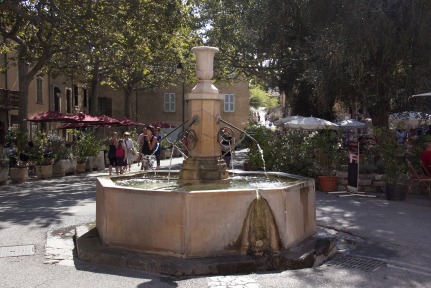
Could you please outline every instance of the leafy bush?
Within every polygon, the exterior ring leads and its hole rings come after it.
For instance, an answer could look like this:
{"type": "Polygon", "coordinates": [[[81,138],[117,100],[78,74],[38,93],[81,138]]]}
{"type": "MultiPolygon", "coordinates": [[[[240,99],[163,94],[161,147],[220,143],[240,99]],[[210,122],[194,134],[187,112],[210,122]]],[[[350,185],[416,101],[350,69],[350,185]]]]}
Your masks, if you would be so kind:
{"type": "Polygon", "coordinates": [[[271,160],[271,149],[273,138],[274,132],[260,125],[252,125],[245,131],[247,135],[243,141],[244,146],[249,149],[245,161],[250,164],[253,168],[253,170],[262,170],[267,169],[271,170],[272,164],[266,162],[271,160]]]}
{"type": "Polygon", "coordinates": [[[280,171],[288,173],[310,177],[312,177],[312,168],[314,164],[312,149],[308,132],[301,130],[291,130],[286,134],[280,134],[275,138],[273,152],[273,169],[276,171],[280,171]]]}
{"type": "Polygon", "coordinates": [[[302,130],[290,130],[285,134],[273,131],[261,126],[250,126],[246,132],[250,134],[258,143],[258,145],[250,139],[244,141],[248,150],[246,157],[246,161],[256,170],[266,168],[265,170],[278,171],[310,177],[314,177],[320,175],[335,175],[335,171],[341,169],[342,165],[347,161],[347,155],[346,151],[342,150],[339,144],[340,135],[334,131],[323,131],[310,133],[302,130]],[[264,162],[258,147],[260,146],[263,151],[264,162]]]}
{"type": "Polygon", "coordinates": [[[35,164],[40,166],[53,164],[52,151],[51,143],[48,139],[47,135],[45,133],[41,132],[37,132],[36,138],[35,139],[32,143],[34,144],[33,145],[30,149],[29,153],[30,158],[35,164]]]}
{"type": "Polygon", "coordinates": [[[77,138],[77,140],[74,147],[76,152],[77,158],[78,163],[84,163],[90,157],[97,157],[100,151],[104,144],[103,141],[99,140],[92,132],[83,133],[85,132],[76,132],[75,135],[77,138]]]}
{"type": "Polygon", "coordinates": [[[399,144],[396,139],[395,134],[387,129],[374,129],[377,137],[377,143],[375,147],[375,151],[379,153],[380,157],[381,164],[383,167],[385,178],[386,183],[394,185],[405,184],[407,179],[407,165],[405,160],[406,154],[406,150],[404,146],[399,144]]]}
{"type": "Polygon", "coordinates": [[[65,159],[71,160],[74,158],[73,151],[65,145],[64,139],[59,135],[56,133],[49,133],[47,136],[48,140],[50,143],[52,150],[52,159],[53,157],[55,163],[60,160],[67,160],[65,159]]]}

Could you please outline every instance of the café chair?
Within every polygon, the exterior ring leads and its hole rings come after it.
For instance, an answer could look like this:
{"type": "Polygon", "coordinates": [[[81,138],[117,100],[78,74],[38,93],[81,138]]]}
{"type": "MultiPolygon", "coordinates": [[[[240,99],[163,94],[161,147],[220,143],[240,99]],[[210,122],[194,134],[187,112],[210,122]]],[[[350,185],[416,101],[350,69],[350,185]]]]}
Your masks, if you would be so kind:
{"type": "Polygon", "coordinates": [[[407,158],[408,174],[409,178],[408,183],[408,189],[407,194],[409,194],[412,190],[412,186],[414,182],[418,182],[421,186],[421,184],[425,184],[427,186],[428,194],[428,195],[431,200],[431,175],[429,175],[428,171],[420,160],[419,161],[423,170],[422,173],[418,173],[418,172],[409,160],[407,158]]]}

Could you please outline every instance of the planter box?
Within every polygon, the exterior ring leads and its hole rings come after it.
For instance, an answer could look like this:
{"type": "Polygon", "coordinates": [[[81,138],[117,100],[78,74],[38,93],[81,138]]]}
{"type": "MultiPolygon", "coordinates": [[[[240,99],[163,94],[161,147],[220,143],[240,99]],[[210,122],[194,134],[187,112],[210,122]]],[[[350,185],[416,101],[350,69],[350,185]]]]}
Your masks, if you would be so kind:
{"type": "Polygon", "coordinates": [[[23,168],[11,167],[9,170],[9,175],[13,183],[22,183],[27,181],[28,177],[28,168],[23,168]]]}
{"type": "Polygon", "coordinates": [[[400,201],[406,200],[407,191],[407,187],[404,185],[391,185],[387,184],[386,187],[386,196],[387,200],[391,200],[400,201]]]}
{"type": "Polygon", "coordinates": [[[318,176],[318,182],[320,187],[320,191],[323,192],[328,192],[337,191],[338,186],[337,183],[337,176],[318,176]]]}
{"type": "Polygon", "coordinates": [[[87,171],[100,170],[104,170],[105,168],[105,162],[104,155],[104,151],[100,151],[98,157],[89,157],[87,160],[86,165],[86,169],[87,171]]]}
{"type": "Polygon", "coordinates": [[[75,160],[59,160],[53,164],[53,176],[56,177],[62,177],[66,175],[67,174],[74,174],[76,173],[76,169],[77,161],[75,160]]]}
{"type": "Polygon", "coordinates": [[[0,167],[0,185],[5,184],[8,179],[9,175],[9,167],[0,167]]]}
{"type": "Polygon", "coordinates": [[[36,176],[40,179],[51,179],[53,174],[53,165],[46,165],[42,166],[35,166],[36,174],[36,176]]]}
{"type": "Polygon", "coordinates": [[[86,163],[77,163],[76,168],[76,173],[82,173],[86,172],[86,163]]]}

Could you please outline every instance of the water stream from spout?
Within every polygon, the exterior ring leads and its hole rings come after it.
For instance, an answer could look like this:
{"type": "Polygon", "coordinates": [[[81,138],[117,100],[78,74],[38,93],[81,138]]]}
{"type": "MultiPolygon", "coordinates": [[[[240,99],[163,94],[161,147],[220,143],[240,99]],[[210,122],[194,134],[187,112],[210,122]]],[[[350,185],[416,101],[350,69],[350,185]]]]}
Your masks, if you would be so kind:
{"type": "Polygon", "coordinates": [[[264,157],[263,150],[259,144],[260,143],[256,143],[258,148],[258,150],[260,154],[263,164],[263,168],[266,175],[266,169],[264,157]]]}

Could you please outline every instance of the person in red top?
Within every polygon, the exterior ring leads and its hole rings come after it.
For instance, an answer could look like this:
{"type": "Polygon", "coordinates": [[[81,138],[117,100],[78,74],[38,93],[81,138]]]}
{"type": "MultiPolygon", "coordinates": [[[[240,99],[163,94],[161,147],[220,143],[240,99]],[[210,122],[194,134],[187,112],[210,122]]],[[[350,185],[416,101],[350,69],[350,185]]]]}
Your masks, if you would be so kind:
{"type": "Polygon", "coordinates": [[[420,156],[420,159],[423,164],[427,169],[429,174],[431,174],[431,143],[426,143],[426,145],[423,151],[420,156]]]}

